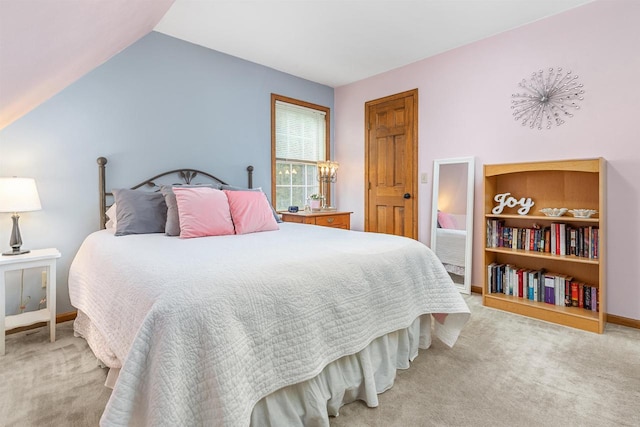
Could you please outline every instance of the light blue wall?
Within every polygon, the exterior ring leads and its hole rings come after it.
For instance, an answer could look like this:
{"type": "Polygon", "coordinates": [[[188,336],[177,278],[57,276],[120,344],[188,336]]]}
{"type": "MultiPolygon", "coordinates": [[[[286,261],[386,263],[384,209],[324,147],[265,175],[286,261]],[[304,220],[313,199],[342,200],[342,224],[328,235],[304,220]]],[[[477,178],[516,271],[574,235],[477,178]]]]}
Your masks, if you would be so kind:
{"type": "MultiPolygon", "coordinates": [[[[188,167],[210,172],[230,183],[246,185],[246,165],[255,165],[254,186],[262,186],[270,195],[270,94],[275,93],[334,108],[334,92],[331,88],[158,33],[152,32],[51,99],[0,132],[0,176],[24,176],[36,178],[43,210],[21,214],[20,224],[25,248],[57,247],[63,255],[58,264],[58,313],[75,310],[69,303],[67,281],[69,266],[84,237],[98,228],[97,156],[108,157],[107,188],[131,186],[165,170],[188,167]]],[[[8,251],[11,223],[10,214],[0,214],[0,249],[8,251]]],[[[41,291],[39,274],[30,273],[26,293],[32,295],[31,307],[37,306],[41,291]]],[[[15,312],[18,299],[17,277],[13,276],[7,294],[7,312],[15,312]]]]}

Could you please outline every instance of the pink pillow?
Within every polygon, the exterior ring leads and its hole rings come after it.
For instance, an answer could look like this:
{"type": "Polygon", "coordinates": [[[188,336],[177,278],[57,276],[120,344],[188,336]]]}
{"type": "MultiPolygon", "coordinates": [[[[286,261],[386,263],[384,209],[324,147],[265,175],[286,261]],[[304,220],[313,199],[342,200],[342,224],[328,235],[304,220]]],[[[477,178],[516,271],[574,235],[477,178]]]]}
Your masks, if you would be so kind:
{"type": "Polygon", "coordinates": [[[225,194],[220,190],[206,187],[194,188],[188,188],[174,187],[173,190],[176,196],[180,226],[180,238],[188,238],[234,234],[234,228],[229,207],[229,203],[225,194]]]}
{"type": "Polygon", "coordinates": [[[275,219],[270,205],[265,194],[261,191],[235,191],[223,190],[227,196],[236,234],[244,234],[262,231],[270,231],[279,229],[278,225],[275,219]]]}
{"type": "Polygon", "coordinates": [[[439,224],[441,228],[448,229],[456,229],[456,225],[453,218],[450,214],[444,212],[438,211],[438,224],[439,224]]]}

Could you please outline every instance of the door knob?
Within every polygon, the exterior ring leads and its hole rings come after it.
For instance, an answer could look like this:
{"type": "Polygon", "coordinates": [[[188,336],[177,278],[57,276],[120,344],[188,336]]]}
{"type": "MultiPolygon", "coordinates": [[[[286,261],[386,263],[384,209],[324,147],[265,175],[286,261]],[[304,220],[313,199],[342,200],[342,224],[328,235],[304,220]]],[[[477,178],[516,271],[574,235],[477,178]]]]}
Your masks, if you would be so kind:
{"type": "Polygon", "coordinates": [[[404,199],[409,199],[411,198],[411,194],[409,193],[405,193],[403,196],[404,199]]]}

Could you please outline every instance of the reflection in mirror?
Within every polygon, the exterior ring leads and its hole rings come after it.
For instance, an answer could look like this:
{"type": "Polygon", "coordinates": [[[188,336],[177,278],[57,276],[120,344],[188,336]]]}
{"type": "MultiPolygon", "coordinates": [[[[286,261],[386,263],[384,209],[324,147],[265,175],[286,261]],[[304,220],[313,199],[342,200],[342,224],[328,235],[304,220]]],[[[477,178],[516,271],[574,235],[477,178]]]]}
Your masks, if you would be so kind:
{"type": "Polygon", "coordinates": [[[431,240],[431,248],[441,261],[454,282],[461,292],[469,294],[471,290],[471,273],[473,221],[474,185],[474,158],[463,158],[434,160],[432,215],[431,240]]]}

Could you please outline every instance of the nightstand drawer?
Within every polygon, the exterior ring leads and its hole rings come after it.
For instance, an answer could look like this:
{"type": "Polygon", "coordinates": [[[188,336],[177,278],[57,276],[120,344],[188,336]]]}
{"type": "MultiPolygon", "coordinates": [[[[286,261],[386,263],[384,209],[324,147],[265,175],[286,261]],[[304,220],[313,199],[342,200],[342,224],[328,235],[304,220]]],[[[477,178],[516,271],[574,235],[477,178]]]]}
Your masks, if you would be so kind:
{"type": "Polygon", "coordinates": [[[300,223],[305,223],[306,218],[301,216],[291,214],[287,213],[283,213],[281,214],[282,220],[285,222],[300,223]]]}
{"type": "Polygon", "coordinates": [[[350,219],[348,214],[335,214],[337,215],[324,216],[316,217],[316,225],[338,228],[350,229],[350,219]]]}
{"type": "Polygon", "coordinates": [[[294,213],[284,212],[281,214],[283,222],[290,222],[316,225],[335,228],[350,229],[350,218],[351,212],[323,211],[325,212],[300,212],[294,213]]]}

